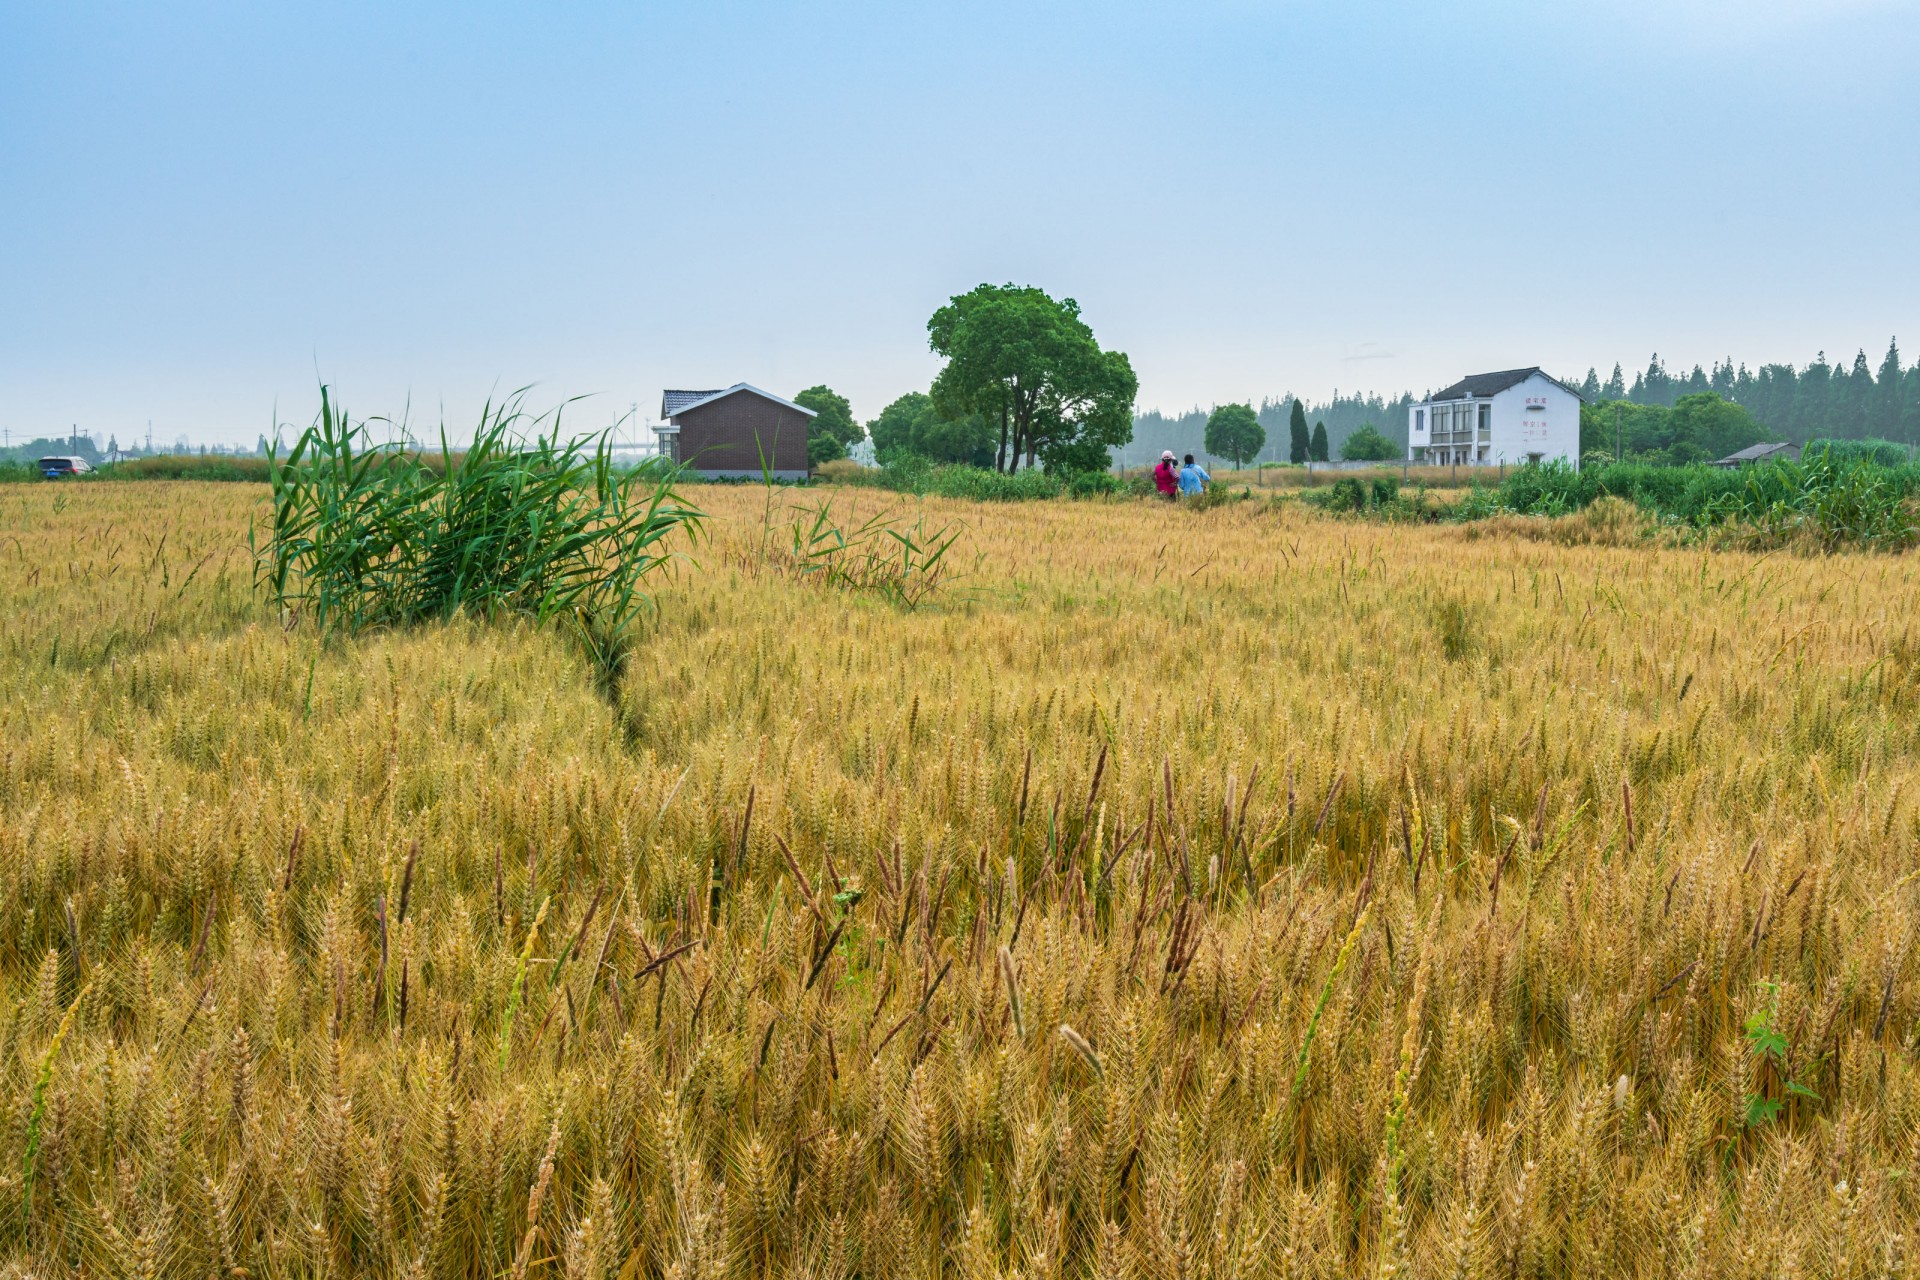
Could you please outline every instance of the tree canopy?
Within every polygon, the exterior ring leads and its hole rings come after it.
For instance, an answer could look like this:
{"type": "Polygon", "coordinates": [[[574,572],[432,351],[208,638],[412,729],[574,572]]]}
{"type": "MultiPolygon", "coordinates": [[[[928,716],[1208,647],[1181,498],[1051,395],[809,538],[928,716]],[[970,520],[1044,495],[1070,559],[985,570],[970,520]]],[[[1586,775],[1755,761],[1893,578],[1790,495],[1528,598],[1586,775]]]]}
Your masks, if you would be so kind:
{"type": "Polygon", "coordinates": [[[1293,401],[1289,419],[1290,445],[1289,460],[1295,464],[1301,464],[1309,461],[1310,437],[1303,404],[1297,399],[1293,401]]]}
{"type": "Polygon", "coordinates": [[[1137,379],[1124,352],[1102,351],[1072,298],[1056,301],[1037,287],[981,285],[937,310],[928,322],[930,348],[948,360],[933,384],[932,398],[943,419],[957,422],[976,415],[998,431],[992,466],[1008,473],[1039,462],[1055,473],[1106,469],[1110,450],[1131,440],[1137,379]]]}
{"type": "Polygon", "coordinates": [[[994,462],[994,443],[992,427],[976,413],[954,421],[942,416],[929,393],[912,392],[895,399],[867,427],[875,445],[876,459],[884,464],[905,456],[917,456],[936,462],[961,463],[989,468],[994,462]]]}
{"type": "Polygon", "coordinates": [[[1323,421],[1316,421],[1310,441],[1309,454],[1311,461],[1330,461],[1328,433],[1323,421]]]}
{"type": "Polygon", "coordinates": [[[811,465],[847,456],[848,447],[864,438],[864,432],[853,418],[849,401],[823,384],[807,388],[795,395],[794,402],[817,413],[809,425],[808,454],[811,465]]]}
{"type": "Polygon", "coordinates": [[[1231,459],[1238,468],[1257,455],[1265,443],[1266,433],[1250,404],[1229,404],[1216,407],[1207,420],[1204,437],[1204,448],[1207,453],[1231,459]]]}
{"type": "Polygon", "coordinates": [[[1388,461],[1402,458],[1404,453],[1401,447],[1386,437],[1373,424],[1364,424],[1348,436],[1339,449],[1344,460],[1388,461]]]}
{"type": "Polygon", "coordinates": [[[1733,403],[1711,391],[1681,396],[1672,407],[1617,401],[1581,407],[1581,453],[1602,452],[1613,457],[1617,444],[1627,459],[1666,463],[1683,463],[1713,460],[1776,437],[1761,426],[1744,406],[1733,403]]]}

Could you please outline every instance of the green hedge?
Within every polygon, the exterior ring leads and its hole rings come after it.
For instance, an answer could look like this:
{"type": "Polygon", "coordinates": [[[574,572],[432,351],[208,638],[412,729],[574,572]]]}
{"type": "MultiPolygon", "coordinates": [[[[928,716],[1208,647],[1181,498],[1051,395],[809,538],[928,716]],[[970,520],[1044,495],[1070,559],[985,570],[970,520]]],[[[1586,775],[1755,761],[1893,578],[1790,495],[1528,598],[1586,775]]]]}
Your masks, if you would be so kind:
{"type": "MultiPolygon", "coordinates": [[[[844,483],[914,494],[984,501],[1017,501],[1058,498],[1069,488],[1068,481],[1035,468],[1010,475],[967,465],[937,465],[909,456],[846,478],[844,483]]],[[[1110,492],[1103,480],[1096,485],[1083,482],[1083,477],[1074,477],[1076,496],[1090,496],[1096,492],[1110,492]]]]}
{"type": "Polygon", "coordinates": [[[158,455],[127,460],[101,468],[99,473],[103,478],[119,480],[198,480],[267,483],[269,479],[269,463],[267,458],[259,456],[209,455],[183,455],[158,455]]]}
{"type": "MultiPolygon", "coordinates": [[[[79,481],[191,480],[268,483],[268,459],[256,456],[209,455],[155,455],[100,466],[79,481]]],[[[38,465],[26,462],[0,462],[0,483],[43,480],[38,465]]]]}

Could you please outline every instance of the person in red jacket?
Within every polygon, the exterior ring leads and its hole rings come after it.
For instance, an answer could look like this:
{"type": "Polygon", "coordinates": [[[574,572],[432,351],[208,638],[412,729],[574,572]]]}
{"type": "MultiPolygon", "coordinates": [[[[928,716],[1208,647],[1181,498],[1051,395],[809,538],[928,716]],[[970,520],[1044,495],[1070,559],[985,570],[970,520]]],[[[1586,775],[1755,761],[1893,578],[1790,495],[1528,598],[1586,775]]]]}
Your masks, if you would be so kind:
{"type": "Polygon", "coordinates": [[[1154,480],[1160,496],[1171,501],[1177,498],[1179,479],[1179,471],[1175,456],[1171,449],[1162,453],[1161,458],[1153,473],[1154,480]]]}

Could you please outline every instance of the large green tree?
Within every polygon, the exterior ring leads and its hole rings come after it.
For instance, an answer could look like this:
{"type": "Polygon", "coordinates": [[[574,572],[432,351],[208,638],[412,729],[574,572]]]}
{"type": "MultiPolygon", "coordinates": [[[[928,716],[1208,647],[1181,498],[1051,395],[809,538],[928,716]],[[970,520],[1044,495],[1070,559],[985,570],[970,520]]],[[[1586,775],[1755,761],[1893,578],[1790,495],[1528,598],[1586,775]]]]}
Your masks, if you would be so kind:
{"type": "Polygon", "coordinates": [[[1404,456],[1402,448],[1379,432],[1373,424],[1364,424],[1352,433],[1343,442],[1340,450],[1343,460],[1385,461],[1398,459],[1404,456]]]}
{"type": "Polygon", "coordinates": [[[1316,421],[1310,441],[1309,457],[1315,461],[1330,461],[1330,454],[1328,434],[1323,421],[1316,421]]]}
{"type": "Polygon", "coordinates": [[[1310,437],[1302,401],[1294,399],[1289,417],[1290,445],[1289,460],[1295,464],[1303,464],[1309,460],[1310,444],[1310,437]]]}
{"type": "Polygon", "coordinates": [[[901,396],[882,410],[880,416],[867,424],[878,460],[884,464],[914,455],[936,462],[961,463],[984,467],[992,466],[994,442],[991,426],[976,413],[955,421],[942,417],[930,394],[914,392],[901,396]]]}
{"type": "Polygon", "coordinates": [[[888,404],[877,417],[866,424],[868,433],[874,444],[877,461],[884,464],[898,457],[919,453],[916,447],[919,422],[932,410],[932,399],[927,393],[909,392],[888,404]]]}
{"type": "Polygon", "coordinates": [[[1670,412],[1668,423],[1671,441],[1667,448],[1675,461],[1690,460],[1708,461],[1726,456],[1771,438],[1744,407],[1710,392],[1685,395],[1679,398],[1670,412]],[[1684,452],[1696,453],[1697,457],[1687,460],[1680,455],[1684,452]]]}
{"type": "Polygon", "coordinates": [[[1265,443],[1266,433],[1250,404],[1229,404],[1216,407],[1208,417],[1204,433],[1204,449],[1210,454],[1231,459],[1237,468],[1258,454],[1265,443]]]}
{"type": "Polygon", "coordinates": [[[1137,379],[1124,352],[1102,351],[1072,298],[1056,301],[1037,287],[981,285],[937,310],[928,323],[930,348],[948,361],[933,384],[933,401],[944,418],[958,421],[976,414],[998,430],[993,467],[1009,473],[1039,461],[1056,473],[1106,469],[1110,450],[1131,441],[1137,379]]]}
{"type": "Polygon", "coordinates": [[[850,402],[823,384],[807,388],[794,396],[794,402],[816,413],[809,426],[808,452],[810,464],[814,465],[846,456],[849,447],[864,438],[864,432],[852,416],[850,402]]]}

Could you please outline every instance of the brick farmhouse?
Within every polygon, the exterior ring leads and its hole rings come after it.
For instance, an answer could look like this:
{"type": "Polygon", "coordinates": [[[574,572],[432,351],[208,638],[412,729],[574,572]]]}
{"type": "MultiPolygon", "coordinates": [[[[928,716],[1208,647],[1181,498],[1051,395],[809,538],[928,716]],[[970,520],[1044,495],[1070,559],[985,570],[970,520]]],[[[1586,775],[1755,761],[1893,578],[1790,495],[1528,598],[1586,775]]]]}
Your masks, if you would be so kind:
{"type": "Polygon", "coordinates": [[[781,480],[804,479],[808,474],[808,430],[816,412],[743,382],[721,390],[665,390],[660,414],[664,424],[655,428],[663,455],[703,475],[719,478],[760,478],[766,469],[781,480]]]}

